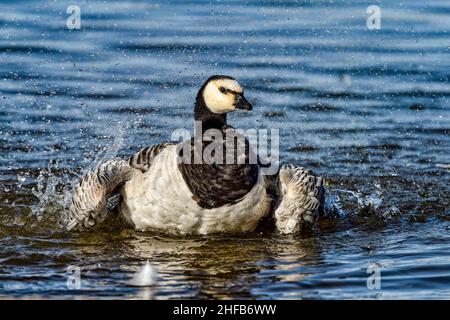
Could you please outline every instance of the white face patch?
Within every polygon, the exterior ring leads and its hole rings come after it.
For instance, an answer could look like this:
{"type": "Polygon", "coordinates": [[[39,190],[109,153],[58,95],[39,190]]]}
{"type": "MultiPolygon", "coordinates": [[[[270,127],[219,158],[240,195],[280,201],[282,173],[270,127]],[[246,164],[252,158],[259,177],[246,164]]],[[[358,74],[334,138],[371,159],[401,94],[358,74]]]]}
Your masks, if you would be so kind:
{"type": "Polygon", "coordinates": [[[236,107],[234,106],[235,100],[235,95],[231,92],[226,91],[224,94],[221,90],[221,86],[222,87],[227,90],[241,93],[242,89],[236,80],[228,79],[217,79],[209,82],[206,86],[203,92],[203,96],[206,106],[214,113],[221,114],[231,112],[236,110],[236,107]]]}

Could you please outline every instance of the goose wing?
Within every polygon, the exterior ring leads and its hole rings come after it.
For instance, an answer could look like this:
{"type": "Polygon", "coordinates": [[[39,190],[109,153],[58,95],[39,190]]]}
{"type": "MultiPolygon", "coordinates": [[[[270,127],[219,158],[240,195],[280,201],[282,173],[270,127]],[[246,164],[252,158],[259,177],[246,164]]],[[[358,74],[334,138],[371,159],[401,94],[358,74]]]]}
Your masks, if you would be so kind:
{"type": "Polygon", "coordinates": [[[324,181],[322,177],[315,175],[312,171],[296,165],[288,164],[281,167],[277,175],[268,179],[268,189],[272,190],[272,194],[275,194],[278,201],[278,205],[275,210],[274,215],[276,227],[280,233],[285,234],[297,233],[305,228],[309,228],[314,227],[324,206],[325,194],[324,181]]]}
{"type": "Polygon", "coordinates": [[[166,147],[173,144],[171,143],[161,143],[144,148],[139,151],[129,158],[129,165],[134,168],[142,171],[143,172],[147,172],[150,167],[154,158],[166,147]]]}
{"type": "Polygon", "coordinates": [[[108,215],[107,204],[108,206],[108,199],[117,194],[126,181],[132,178],[133,174],[138,170],[145,172],[149,169],[153,160],[169,143],[163,143],[144,148],[126,160],[122,159],[117,159],[109,160],[101,164],[91,171],[86,174],[75,187],[70,207],[61,220],[62,226],[68,230],[82,230],[89,229],[105,220],[108,215]]]}

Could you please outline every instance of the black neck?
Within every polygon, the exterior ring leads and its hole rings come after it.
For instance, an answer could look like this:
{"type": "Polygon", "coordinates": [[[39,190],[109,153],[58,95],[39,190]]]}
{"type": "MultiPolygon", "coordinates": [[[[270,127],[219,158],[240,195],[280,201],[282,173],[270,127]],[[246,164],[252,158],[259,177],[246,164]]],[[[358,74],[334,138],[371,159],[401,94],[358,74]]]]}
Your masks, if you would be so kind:
{"type": "Polygon", "coordinates": [[[226,113],[222,114],[217,114],[210,111],[207,107],[204,100],[203,95],[203,89],[202,87],[198,94],[196,99],[194,112],[195,114],[195,121],[201,121],[202,125],[202,133],[209,129],[217,129],[222,130],[227,124],[226,113]]]}

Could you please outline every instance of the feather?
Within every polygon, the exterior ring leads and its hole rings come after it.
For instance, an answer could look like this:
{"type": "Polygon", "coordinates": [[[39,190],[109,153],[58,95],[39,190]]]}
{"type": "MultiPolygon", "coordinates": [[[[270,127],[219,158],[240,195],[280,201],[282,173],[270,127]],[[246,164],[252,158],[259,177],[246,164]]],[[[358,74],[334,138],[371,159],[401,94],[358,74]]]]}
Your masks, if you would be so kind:
{"type": "Polygon", "coordinates": [[[142,149],[127,160],[119,159],[110,160],[100,164],[93,171],[89,172],[83,177],[75,188],[71,204],[68,211],[64,215],[61,220],[62,226],[67,230],[77,230],[90,229],[96,225],[104,221],[108,215],[108,200],[119,192],[121,188],[136,172],[136,170],[147,171],[150,167],[153,160],[169,143],[155,145],[142,149]]]}
{"type": "Polygon", "coordinates": [[[313,228],[317,222],[320,212],[323,208],[325,197],[324,179],[315,175],[312,171],[296,165],[290,164],[281,166],[278,176],[277,186],[279,198],[279,204],[274,213],[276,226],[280,233],[285,234],[296,233],[306,228],[313,228]]]}

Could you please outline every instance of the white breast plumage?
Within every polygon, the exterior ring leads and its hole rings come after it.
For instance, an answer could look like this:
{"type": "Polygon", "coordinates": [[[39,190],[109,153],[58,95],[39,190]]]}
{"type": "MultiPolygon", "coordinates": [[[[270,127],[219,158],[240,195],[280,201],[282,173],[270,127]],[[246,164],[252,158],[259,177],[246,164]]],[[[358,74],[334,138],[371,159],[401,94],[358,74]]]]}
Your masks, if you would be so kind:
{"type": "Polygon", "coordinates": [[[128,181],[122,189],[123,200],[120,205],[120,211],[127,221],[137,229],[142,230],[151,230],[174,234],[196,234],[227,233],[253,231],[262,217],[268,214],[270,207],[270,198],[267,194],[263,178],[260,174],[257,182],[250,192],[237,203],[209,209],[200,207],[193,199],[193,195],[186,184],[178,168],[176,146],[171,144],[163,150],[153,159],[151,167],[144,173],[138,172],[128,181]]]}

